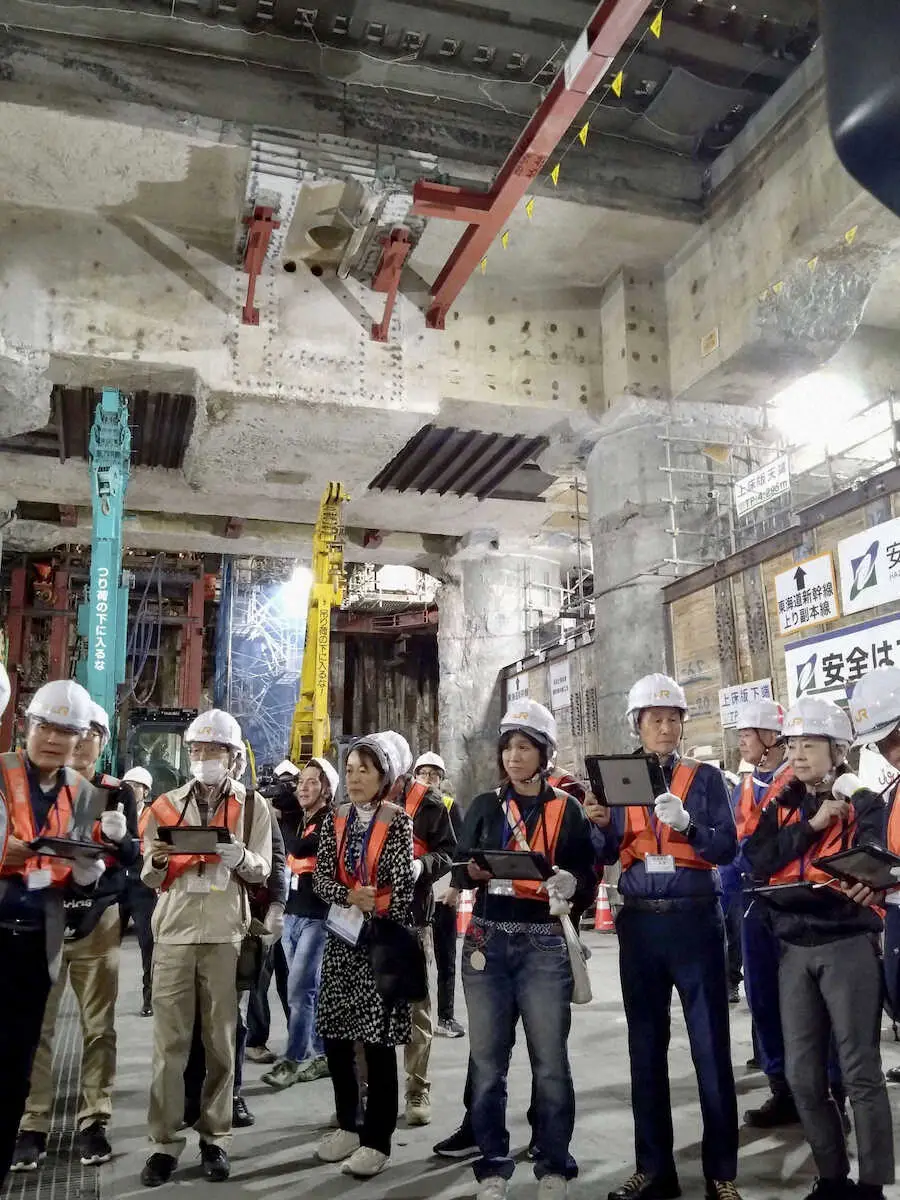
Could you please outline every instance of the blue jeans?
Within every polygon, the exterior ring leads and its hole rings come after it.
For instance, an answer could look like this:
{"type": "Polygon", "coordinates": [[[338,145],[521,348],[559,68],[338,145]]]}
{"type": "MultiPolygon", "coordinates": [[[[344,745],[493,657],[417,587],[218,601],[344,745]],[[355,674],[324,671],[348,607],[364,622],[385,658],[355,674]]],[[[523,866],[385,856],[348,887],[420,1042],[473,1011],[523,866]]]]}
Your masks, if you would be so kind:
{"type": "Polygon", "coordinates": [[[326,933],[324,921],[320,919],[286,914],[281,941],[288,967],[287,991],[289,1012],[286,1058],[296,1062],[304,1062],[324,1055],[324,1046],[316,1031],[315,1016],[326,933]]]}
{"type": "Polygon", "coordinates": [[[534,1093],[534,1140],[540,1151],[534,1167],[537,1178],[555,1174],[568,1179],[577,1176],[577,1164],[568,1152],[574,1126],[575,1100],[567,1049],[571,1018],[572,976],[565,942],[560,932],[508,934],[489,924],[472,923],[462,948],[462,977],[468,1013],[472,1083],[471,1120],[482,1157],[473,1165],[477,1181],[491,1176],[512,1177],[515,1163],[509,1154],[509,1135],[506,1125],[507,1079],[517,1022],[521,1015],[532,1070],[534,1093]],[[474,952],[484,955],[484,970],[471,966],[474,952]]]}

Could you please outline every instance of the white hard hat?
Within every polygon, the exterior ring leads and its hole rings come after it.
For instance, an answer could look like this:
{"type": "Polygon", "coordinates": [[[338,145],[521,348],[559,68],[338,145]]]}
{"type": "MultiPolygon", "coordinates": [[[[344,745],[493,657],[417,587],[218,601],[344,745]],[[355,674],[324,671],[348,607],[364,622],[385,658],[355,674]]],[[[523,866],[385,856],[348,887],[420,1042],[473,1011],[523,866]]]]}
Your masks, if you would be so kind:
{"type": "Polygon", "coordinates": [[[381,732],[378,736],[385,740],[391,749],[397,769],[396,773],[397,777],[408,774],[412,768],[413,758],[408,741],[400,734],[391,730],[381,732]]]}
{"type": "Polygon", "coordinates": [[[524,698],[513,703],[504,715],[499,727],[500,735],[510,732],[521,732],[533,738],[546,747],[550,756],[558,749],[558,733],[556,720],[548,709],[536,701],[529,698],[524,698]]]}
{"type": "Polygon", "coordinates": [[[130,782],[144,785],[148,790],[148,792],[152,791],[153,785],[153,780],[151,774],[146,768],[138,766],[128,770],[123,777],[123,782],[130,782]]]}
{"type": "Polygon", "coordinates": [[[274,769],[274,775],[279,778],[285,776],[295,777],[300,775],[300,769],[292,762],[288,759],[284,759],[274,769]]]}
{"type": "Polygon", "coordinates": [[[442,774],[446,774],[446,768],[444,760],[440,755],[430,751],[421,754],[414,764],[413,773],[416,774],[423,767],[431,766],[436,768],[442,772],[442,774]]]}
{"type": "Polygon", "coordinates": [[[856,735],[855,746],[862,746],[884,740],[900,723],[900,667],[881,667],[868,672],[853,687],[849,700],[850,714],[856,735]]]}
{"type": "Polygon", "coordinates": [[[91,725],[97,727],[101,733],[101,748],[105,747],[110,738],[110,727],[108,718],[104,709],[98,704],[92,701],[91,706],[91,725]]]}
{"type": "Polygon", "coordinates": [[[367,749],[375,758],[384,777],[384,784],[386,788],[392,786],[400,774],[396,754],[396,747],[390,739],[386,739],[383,733],[378,733],[363,737],[354,742],[350,748],[350,752],[360,749],[367,749]]]}
{"type": "Polygon", "coordinates": [[[772,699],[762,699],[746,703],[739,708],[737,719],[737,727],[739,731],[745,729],[767,730],[781,734],[783,729],[784,713],[782,706],[772,699]]]}
{"type": "Polygon", "coordinates": [[[93,703],[86,689],[73,680],[56,680],[45,684],[36,691],[31,700],[26,711],[26,715],[51,725],[73,730],[77,730],[80,734],[86,733],[91,723],[93,703]]]}
{"type": "Polygon", "coordinates": [[[0,662],[0,716],[4,712],[11,696],[11,684],[5,666],[0,662]]]}
{"type": "Polygon", "coordinates": [[[309,760],[309,765],[316,765],[325,775],[329,785],[332,798],[336,798],[339,785],[339,777],[336,769],[328,760],[323,757],[315,757],[309,760]]]}
{"type": "Polygon", "coordinates": [[[652,673],[641,678],[631,688],[628,697],[626,713],[633,732],[638,733],[638,718],[643,709],[653,707],[673,707],[681,710],[685,720],[688,715],[688,706],[684,690],[676,680],[664,673],[652,673]]]}
{"type": "Polygon", "coordinates": [[[810,736],[825,737],[837,742],[849,744],[853,737],[851,722],[846,712],[833,702],[823,697],[803,696],[787,712],[784,719],[783,732],[785,737],[810,736]]]}
{"type": "Polygon", "coordinates": [[[243,752],[244,748],[240,726],[233,716],[222,710],[212,709],[197,716],[189,725],[184,736],[185,744],[200,743],[211,743],[225,745],[236,751],[243,752]]]}

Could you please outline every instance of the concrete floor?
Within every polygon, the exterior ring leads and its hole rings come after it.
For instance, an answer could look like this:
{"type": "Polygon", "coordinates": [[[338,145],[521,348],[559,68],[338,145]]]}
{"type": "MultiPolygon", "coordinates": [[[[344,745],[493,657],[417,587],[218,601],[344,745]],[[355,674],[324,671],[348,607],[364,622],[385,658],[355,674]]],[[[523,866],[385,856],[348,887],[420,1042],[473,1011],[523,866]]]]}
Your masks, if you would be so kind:
{"type": "MultiPolygon", "coordinates": [[[[358,1200],[467,1200],[476,1192],[470,1167],[432,1159],[430,1146],[458,1125],[468,1041],[436,1039],[433,1054],[433,1125],[423,1129],[398,1128],[391,1169],[369,1183],[356,1182],[314,1159],[313,1149],[334,1108],[328,1079],[275,1093],[259,1081],[264,1068],[248,1064],[245,1095],[258,1120],[254,1128],[236,1133],[232,1149],[233,1173],[228,1184],[215,1186],[218,1200],[264,1196],[268,1200],[337,1200],[346,1196],[358,1200]]],[[[582,1173],[570,1189],[571,1200],[599,1200],[631,1170],[633,1133],[629,1099],[628,1068],[614,936],[589,934],[594,1000],[590,1006],[575,1010],[570,1048],[576,1085],[578,1113],[574,1150],[582,1173]]],[[[145,1119],[149,1073],[151,1021],[139,1017],[138,949],[130,937],[125,947],[119,1006],[119,1068],[111,1137],[117,1156],[101,1170],[100,1193],[105,1199],[147,1196],[137,1177],[147,1152],[145,1119]]],[[[806,1194],[814,1175],[809,1154],[798,1130],[760,1135],[743,1132],[739,1181],[744,1200],[793,1200],[806,1194]]],[[[673,1013],[671,1072],[678,1163],[685,1197],[703,1197],[699,1155],[699,1107],[685,1032],[677,1005],[673,1013]]],[[[742,1069],[751,1049],[747,1004],[733,1008],[733,1047],[741,1112],[766,1098],[763,1076],[742,1069]]],[[[510,1124],[513,1146],[523,1153],[527,1142],[524,1114],[529,1094],[527,1063],[521,1044],[516,1050],[510,1080],[510,1124]]],[[[211,1188],[201,1177],[193,1134],[175,1181],[155,1193],[160,1199],[211,1188]]],[[[523,1159],[513,1182],[512,1196],[533,1197],[537,1191],[530,1167],[523,1159]]],[[[885,1065],[900,1062],[900,1046],[894,1048],[889,1028],[885,1028],[885,1065]]],[[[270,1044],[277,1052],[284,1044],[284,1021],[278,1012],[270,1044]]],[[[900,1128],[900,1088],[892,1088],[896,1125],[900,1128]]],[[[460,995],[457,1016],[466,1020],[460,995]]]]}

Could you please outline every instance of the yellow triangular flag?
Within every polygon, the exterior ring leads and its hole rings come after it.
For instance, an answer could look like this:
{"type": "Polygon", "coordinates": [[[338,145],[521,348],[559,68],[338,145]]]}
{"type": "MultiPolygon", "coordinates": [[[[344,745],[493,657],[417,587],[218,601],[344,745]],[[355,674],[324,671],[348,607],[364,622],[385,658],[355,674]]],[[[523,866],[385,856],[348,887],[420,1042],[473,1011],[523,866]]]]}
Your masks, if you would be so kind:
{"type": "Polygon", "coordinates": [[[509,240],[509,236],[510,236],[508,231],[504,231],[501,236],[501,243],[504,249],[508,247],[509,240]]]}
{"type": "Polygon", "coordinates": [[[584,126],[579,131],[578,136],[582,146],[586,146],[589,129],[589,122],[585,122],[584,126]]]}
{"type": "Polygon", "coordinates": [[[486,256],[481,259],[480,266],[482,274],[486,274],[487,260],[486,256]]]}
{"type": "Polygon", "coordinates": [[[658,39],[661,37],[662,21],[662,10],[660,10],[651,23],[649,27],[651,33],[658,39]]]}
{"type": "Polygon", "coordinates": [[[611,85],[611,89],[617,97],[621,97],[624,79],[624,75],[623,71],[620,71],[613,80],[611,85]]]}
{"type": "Polygon", "coordinates": [[[808,260],[807,265],[810,271],[815,271],[819,260],[819,256],[817,255],[808,260]]]}
{"type": "Polygon", "coordinates": [[[858,231],[858,225],[855,225],[845,233],[845,241],[848,246],[853,244],[858,231]]]}
{"type": "Polygon", "coordinates": [[[777,295],[779,295],[783,289],[784,285],[783,281],[779,281],[772,285],[772,291],[777,295]]]}
{"type": "Polygon", "coordinates": [[[558,163],[551,169],[550,176],[554,185],[557,186],[559,177],[560,169],[560,163],[558,163]]]}
{"type": "Polygon", "coordinates": [[[535,201],[533,197],[527,200],[525,206],[525,210],[529,220],[532,219],[534,209],[535,201]]]}

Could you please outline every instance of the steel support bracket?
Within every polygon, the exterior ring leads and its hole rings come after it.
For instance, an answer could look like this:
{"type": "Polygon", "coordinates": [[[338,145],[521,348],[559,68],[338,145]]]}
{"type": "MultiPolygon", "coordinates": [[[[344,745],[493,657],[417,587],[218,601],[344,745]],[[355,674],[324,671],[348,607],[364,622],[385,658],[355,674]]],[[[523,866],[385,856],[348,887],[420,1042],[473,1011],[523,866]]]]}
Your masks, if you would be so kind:
{"type": "Polygon", "coordinates": [[[248,227],[243,263],[243,271],[249,276],[246,299],[242,312],[242,324],[258,326],[260,317],[259,310],[254,305],[256,283],[264,264],[273,232],[280,227],[280,222],[274,219],[275,208],[266,206],[255,206],[252,216],[244,218],[244,222],[248,227]]]}
{"type": "Polygon", "coordinates": [[[386,294],[386,298],[382,320],[371,327],[371,340],[384,343],[388,340],[389,327],[398,291],[403,268],[412,247],[411,235],[407,229],[400,227],[392,230],[388,236],[382,239],[382,252],[374,274],[371,286],[373,291],[386,294]]]}

